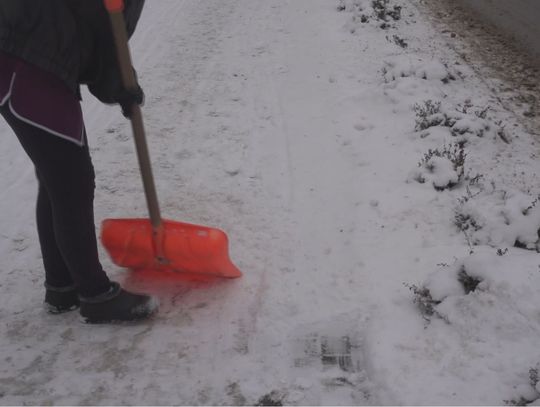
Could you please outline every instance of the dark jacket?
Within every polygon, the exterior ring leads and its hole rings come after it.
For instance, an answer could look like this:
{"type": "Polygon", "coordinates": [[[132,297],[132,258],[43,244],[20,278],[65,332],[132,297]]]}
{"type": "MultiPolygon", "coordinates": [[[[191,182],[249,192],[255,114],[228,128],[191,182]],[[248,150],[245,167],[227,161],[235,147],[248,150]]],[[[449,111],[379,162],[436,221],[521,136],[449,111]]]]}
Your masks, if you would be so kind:
{"type": "MultiPolygon", "coordinates": [[[[0,50],[22,59],[58,77],[74,92],[79,94],[79,84],[87,84],[90,91],[101,101],[107,103],[117,103],[121,93],[122,85],[116,59],[114,42],[108,16],[102,0],[0,0],[0,50]]],[[[124,13],[129,37],[133,34],[144,4],[144,0],[125,0],[125,9],[124,13]]]]}

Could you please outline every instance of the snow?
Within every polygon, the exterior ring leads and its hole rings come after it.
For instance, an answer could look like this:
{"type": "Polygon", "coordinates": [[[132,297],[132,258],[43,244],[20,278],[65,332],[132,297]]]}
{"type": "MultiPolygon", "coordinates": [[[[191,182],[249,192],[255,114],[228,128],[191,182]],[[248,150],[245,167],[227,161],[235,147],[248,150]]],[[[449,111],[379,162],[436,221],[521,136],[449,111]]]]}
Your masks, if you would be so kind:
{"type": "Polygon", "coordinates": [[[421,183],[430,182],[436,190],[443,190],[454,186],[460,181],[460,176],[456,170],[453,162],[449,158],[442,156],[432,156],[421,164],[421,170],[413,172],[411,178],[421,183]]]}
{"type": "Polygon", "coordinates": [[[384,79],[388,82],[397,80],[400,78],[414,77],[430,81],[437,81],[446,82],[451,80],[455,80],[455,78],[448,68],[441,61],[434,59],[426,60],[417,57],[415,62],[412,60],[410,55],[397,55],[399,56],[394,56],[384,61],[383,73],[384,79]]]}
{"type": "MultiPolygon", "coordinates": [[[[456,405],[499,404],[539,399],[538,380],[531,380],[539,366],[540,287],[537,141],[518,113],[526,108],[502,102],[488,78],[447,46],[448,37],[431,25],[420,2],[389,1],[385,10],[366,0],[162,0],[148,3],[131,45],[146,99],[144,114],[159,197],[165,218],[220,227],[229,235],[232,258],[245,275],[235,281],[185,282],[164,275],[142,276],[117,269],[101,249],[102,261],[111,276],[128,288],[150,292],[160,299],[159,315],[146,323],[115,326],[85,325],[77,314],[49,315],[43,308],[43,276],[33,213],[36,190],[33,168],[7,126],[0,122],[1,210],[0,404],[189,404],[194,405],[278,403],[300,405],[456,405]]],[[[116,108],[99,105],[85,92],[84,109],[96,174],[96,219],[147,216],[129,125],[116,108]]]]}

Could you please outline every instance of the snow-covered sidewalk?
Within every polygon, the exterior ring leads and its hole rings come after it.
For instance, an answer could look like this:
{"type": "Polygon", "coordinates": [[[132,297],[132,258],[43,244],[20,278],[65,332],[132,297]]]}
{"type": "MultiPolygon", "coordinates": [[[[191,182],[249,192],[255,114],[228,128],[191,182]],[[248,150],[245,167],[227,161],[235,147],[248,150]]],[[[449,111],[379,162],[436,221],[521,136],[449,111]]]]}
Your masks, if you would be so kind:
{"type": "MultiPolygon", "coordinates": [[[[312,404],[485,404],[520,403],[537,399],[540,321],[539,225],[538,141],[524,129],[517,113],[504,107],[483,77],[446,46],[449,37],[430,26],[415,1],[319,0],[163,0],[148,2],[132,44],[134,57],[147,98],[144,112],[162,212],[167,218],[220,227],[230,235],[232,257],[245,275],[240,280],[201,284],[162,281],[147,282],[114,267],[102,252],[102,261],[112,276],[131,288],[145,289],[159,296],[163,305],[157,317],[146,324],[119,326],[85,326],[76,313],[54,317],[42,310],[43,280],[33,212],[36,189],[32,167],[7,127],[1,122],[0,237],[0,404],[312,404]]],[[[84,108],[97,175],[96,218],[147,216],[129,125],[115,109],[99,105],[86,94],[84,108]]]]}

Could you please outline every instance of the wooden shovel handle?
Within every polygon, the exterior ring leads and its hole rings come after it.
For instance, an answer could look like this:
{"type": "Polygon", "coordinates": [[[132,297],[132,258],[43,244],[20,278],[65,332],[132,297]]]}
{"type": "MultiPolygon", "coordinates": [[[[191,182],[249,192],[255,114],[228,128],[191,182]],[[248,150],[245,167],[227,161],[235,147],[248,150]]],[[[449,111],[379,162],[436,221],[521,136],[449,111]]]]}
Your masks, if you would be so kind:
{"type": "MultiPolygon", "coordinates": [[[[132,113],[130,117],[144,189],[151,222],[154,232],[154,240],[159,257],[162,247],[163,233],[164,233],[160,211],[151,165],[144,127],[142,113],[139,105],[134,103],[131,110],[132,113]]],[[[137,89],[137,80],[132,65],[132,60],[128,44],[128,37],[123,12],[124,4],[123,0],[104,0],[104,3],[109,13],[113,35],[116,47],[118,61],[123,84],[126,89],[137,89]]]]}

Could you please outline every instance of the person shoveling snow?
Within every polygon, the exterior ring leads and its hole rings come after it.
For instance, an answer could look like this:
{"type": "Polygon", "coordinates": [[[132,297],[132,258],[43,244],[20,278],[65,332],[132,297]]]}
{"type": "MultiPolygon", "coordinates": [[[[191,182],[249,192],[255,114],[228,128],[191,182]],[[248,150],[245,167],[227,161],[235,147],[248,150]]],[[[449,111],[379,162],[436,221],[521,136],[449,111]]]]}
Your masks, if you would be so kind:
{"type": "MultiPolygon", "coordinates": [[[[131,116],[133,106],[141,104],[144,98],[143,92],[138,85],[134,91],[124,90],[117,65],[115,49],[106,8],[101,2],[82,0],[67,2],[59,0],[37,3],[31,0],[5,0],[0,3],[0,112],[15,134],[35,166],[39,187],[37,202],[37,226],[45,272],[45,302],[52,313],[61,313],[79,308],[87,322],[105,322],[135,320],[147,318],[157,310],[157,301],[150,296],[128,292],[115,282],[111,282],[99,261],[93,211],[94,175],[80,104],[79,86],[84,83],[101,102],[121,104],[125,117],[131,116]]],[[[133,34],[144,4],[144,0],[126,0],[124,12],[128,34],[133,34]]]]}

